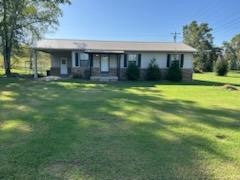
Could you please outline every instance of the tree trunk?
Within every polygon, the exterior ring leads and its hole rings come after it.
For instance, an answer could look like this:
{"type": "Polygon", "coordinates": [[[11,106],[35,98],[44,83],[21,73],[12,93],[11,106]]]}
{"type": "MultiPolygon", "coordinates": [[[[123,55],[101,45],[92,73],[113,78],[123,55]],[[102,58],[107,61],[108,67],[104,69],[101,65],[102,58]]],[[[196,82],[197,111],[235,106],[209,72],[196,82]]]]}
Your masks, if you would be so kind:
{"type": "Polygon", "coordinates": [[[7,16],[7,4],[6,0],[3,0],[3,29],[4,36],[2,37],[3,41],[3,47],[4,63],[5,73],[7,76],[11,74],[11,66],[10,62],[11,54],[11,47],[9,45],[8,36],[9,38],[8,33],[7,16]]]}
{"type": "Polygon", "coordinates": [[[5,73],[8,77],[11,73],[11,48],[7,45],[7,41],[4,49],[4,53],[3,51],[4,55],[4,61],[5,73]]]}

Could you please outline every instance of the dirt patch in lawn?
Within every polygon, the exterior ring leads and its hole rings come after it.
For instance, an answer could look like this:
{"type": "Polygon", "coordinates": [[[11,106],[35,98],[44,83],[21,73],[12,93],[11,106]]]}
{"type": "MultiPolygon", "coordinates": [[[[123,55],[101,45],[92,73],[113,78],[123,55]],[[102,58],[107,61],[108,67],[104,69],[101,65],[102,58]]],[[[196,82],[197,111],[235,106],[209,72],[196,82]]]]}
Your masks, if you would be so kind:
{"type": "Polygon", "coordinates": [[[224,89],[232,91],[238,91],[239,89],[235,86],[227,84],[223,86],[224,89]]]}
{"type": "Polygon", "coordinates": [[[216,134],[216,138],[220,140],[224,140],[228,137],[227,136],[222,134],[218,134],[217,136],[216,134]]]}
{"type": "Polygon", "coordinates": [[[60,161],[56,161],[44,168],[43,173],[48,175],[49,176],[56,178],[60,178],[66,179],[70,178],[70,180],[72,176],[78,174],[79,176],[88,177],[90,177],[89,176],[81,171],[82,167],[83,167],[84,163],[79,160],[58,160],[60,161]]]}

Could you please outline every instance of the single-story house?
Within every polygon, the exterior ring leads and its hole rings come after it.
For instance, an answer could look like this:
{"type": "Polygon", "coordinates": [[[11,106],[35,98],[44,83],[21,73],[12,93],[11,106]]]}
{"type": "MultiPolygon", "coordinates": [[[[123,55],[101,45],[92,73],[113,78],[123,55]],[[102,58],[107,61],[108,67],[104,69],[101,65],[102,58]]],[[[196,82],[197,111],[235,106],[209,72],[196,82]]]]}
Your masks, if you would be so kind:
{"type": "Polygon", "coordinates": [[[165,42],[144,42],[110,41],[79,40],[48,39],[37,41],[33,48],[36,51],[41,51],[50,53],[51,57],[51,64],[50,75],[60,75],[65,76],[76,75],[94,80],[98,80],[102,78],[120,80],[126,79],[126,70],[129,64],[130,63],[134,63],[139,66],[141,79],[145,79],[146,70],[150,62],[154,59],[156,64],[160,67],[162,75],[164,78],[172,61],[176,60],[179,61],[179,65],[183,73],[183,80],[192,80],[193,66],[193,53],[197,51],[193,48],[183,43],[165,42]]]}

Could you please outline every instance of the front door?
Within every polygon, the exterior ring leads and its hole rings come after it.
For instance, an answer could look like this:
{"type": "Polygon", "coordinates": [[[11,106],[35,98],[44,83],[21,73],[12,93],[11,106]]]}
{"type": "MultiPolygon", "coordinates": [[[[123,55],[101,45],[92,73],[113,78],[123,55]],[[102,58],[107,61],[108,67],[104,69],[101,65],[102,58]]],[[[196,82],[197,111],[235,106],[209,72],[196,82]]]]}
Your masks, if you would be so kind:
{"type": "Polygon", "coordinates": [[[107,55],[101,55],[101,72],[109,72],[109,56],[107,55]]]}
{"type": "Polygon", "coordinates": [[[67,75],[68,73],[67,60],[66,58],[61,58],[60,61],[61,65],[60,66],[60,71],[61,75],[67,75]]]}

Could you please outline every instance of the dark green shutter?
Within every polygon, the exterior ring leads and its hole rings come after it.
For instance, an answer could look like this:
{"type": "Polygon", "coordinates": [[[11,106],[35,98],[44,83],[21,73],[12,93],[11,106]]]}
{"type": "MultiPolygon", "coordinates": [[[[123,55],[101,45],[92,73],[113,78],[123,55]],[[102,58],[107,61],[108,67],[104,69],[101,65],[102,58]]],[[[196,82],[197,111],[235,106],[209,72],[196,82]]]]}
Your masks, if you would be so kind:
{"type": "Polygon", "coordinates": [[[170,67],[170,58],[171,58],[170,54],[167,54],[167,67],[170,67]]]}
{"type": "Polygon", "coordinates": [[[79,65],[79,56],[77,52],[75,54],[75,66],[78,67],[79,65]]]}
{"type": "Polygon", "coordinates": [[[124,67],[127,67],[127,54],[124,54],[124,67]]]}
{"type": "Polygon", "coordinates": [[[180,67],[182,68],[184,64],[184,54],[181,54],[181,58],[180,67]]]}
{"type": "Polygon", "coordinates": [[[141,54],[138,54],[138,67],[141,67],[141,54]]]}

